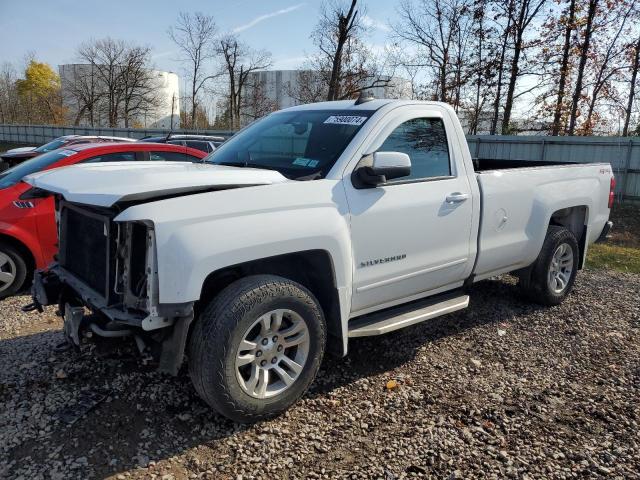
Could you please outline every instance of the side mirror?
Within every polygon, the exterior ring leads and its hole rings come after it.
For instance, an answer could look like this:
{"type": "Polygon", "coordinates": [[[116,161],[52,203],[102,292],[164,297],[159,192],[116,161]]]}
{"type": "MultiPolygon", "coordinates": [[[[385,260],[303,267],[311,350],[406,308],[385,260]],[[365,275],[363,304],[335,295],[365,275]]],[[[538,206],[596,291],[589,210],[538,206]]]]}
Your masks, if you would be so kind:
{"type": "Polygon", "coordinates": [[[411,174],[411,161],[407,154],[399,152],[376,152],[372,155],[364,157],[354,171],[353,181],[355,188],[366,188],[378,186],[387,182],[390,180],[407,176],[411,174]]]}

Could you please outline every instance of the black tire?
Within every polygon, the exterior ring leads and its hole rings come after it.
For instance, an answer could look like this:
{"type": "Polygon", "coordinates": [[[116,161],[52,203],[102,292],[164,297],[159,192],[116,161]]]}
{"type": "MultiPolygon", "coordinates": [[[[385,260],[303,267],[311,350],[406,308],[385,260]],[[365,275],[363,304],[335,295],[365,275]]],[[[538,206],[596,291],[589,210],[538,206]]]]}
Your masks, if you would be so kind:
{"type": "Polygon", "coordinates": [[[195,324],[189,340],[188,359],[190,377],[197,392],[206,403],[224,416],[242,423],[251,423],[276,416],[288,408],[302,396],[316,376],[324,353],[326,340],[326,326],[322,310],[314,295],[300,284],[284,278],[271,275],[256,275],[241,279],[228,286],[205,307],[195,324]],[[308,351],[304,365],[296,380],[282,392],[273,397],[261,399],[253,397],[242,388],[236,374],[235,360],[238,348],[247,331],[258,318],[275,309],[287,309],[296,313],[304,320],[309,334],[308,351]]]}
{"type": "Polygon", "coordinates": [[[4,242],[0,242],[0,267],[0,271],[6,273],[10,271],[14,276],[13,281],[8,284],[0,281],[0,300],[18,293],[25,285],[28,276],[29,270],[27,262],[22,253],[11,244],[4,242]],[[3,262],[5,254],[8,261],[3,262]]]}
{"type": "Polygon", "coordinates": [[[549,226],[540,254],[532,266],[525,270],[519,277],[519,286],[524,295],[531,301],[547,306],[552,306],[560,304],[572,290],[578,268],[579,258],[579,248],[578,243],[573,233],[564,227],[558,226],[549,226]],[[573,260],[571,272],[565,286],[560,291],[556,291],[552,288],[548,279],[554,253],[563,244],[570,246],[572,251],[573,260]]]}

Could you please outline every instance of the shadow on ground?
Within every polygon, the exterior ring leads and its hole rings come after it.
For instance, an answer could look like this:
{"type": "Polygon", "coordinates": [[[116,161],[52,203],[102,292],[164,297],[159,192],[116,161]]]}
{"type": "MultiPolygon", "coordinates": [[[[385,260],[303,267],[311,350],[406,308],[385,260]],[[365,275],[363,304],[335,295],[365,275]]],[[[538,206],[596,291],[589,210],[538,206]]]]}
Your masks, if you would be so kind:
{"type": "MultiPolygon", "coordinates": [[[[177,379],[155,373],[153,366],[144,366],[128,346],[120,344],[100,345],[81,354],[72,352],[54,353],[54,346],[63,340],[60,332],[48,331],[0,341],[0,360],[4,370],[0,374],[0,406],[4,406],[7,417],[2,421],[10,429],[16,427],[16,444],[10,451],[10,473],[19,471],[23,459],[48,466],[54,476],[56,468],[71,464],[79,473],[90,466],[95,476],[102,478],[175,456],[205,444],[222,456],[235,454],[223,443],[224,439],[248,428],[262,428],[236,424],[214,413],[196,395],[184,370],[177,379]]],[[[325,396],[360,379],[390,372],[412,360],[420,348],[485,324],[498,324],[522,313],[527,313],[539,308],[521,301],[513,284],[492,280],[476,285],[469,309],[432,320],[382,337],[352,340],[347,358],[327,357],[306,398],[313,399],[325,396]]]]}

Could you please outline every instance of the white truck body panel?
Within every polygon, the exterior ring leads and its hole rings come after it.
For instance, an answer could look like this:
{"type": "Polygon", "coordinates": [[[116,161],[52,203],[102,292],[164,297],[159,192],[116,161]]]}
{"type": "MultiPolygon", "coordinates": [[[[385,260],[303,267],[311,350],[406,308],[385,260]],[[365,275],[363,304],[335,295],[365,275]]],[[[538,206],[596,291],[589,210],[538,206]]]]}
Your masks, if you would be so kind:
{"type": "Polygon", "coordinates": [[[597,239],[609,216],[608,199],[611,170],[609,164],[588,164],[561,166],[510,169],[478,174],[478,179],[483,193],[482,212],[482,223],[479,236],[480,247],[475,272],[478,280],[528,266],[536,259],[544,241],[547,226],[553,213],[562,209],[579,205],[586,207],[587,246],[597,239]]]}
{"type": "Polygon", "coordinates": [[[255,259],[308,250],[323,250],[329,253],[335,266],[335,280],[340,289],[351,285],[351,256],[348,214],[344,193],[338,181],[320,180],[312,182],[293,182],[197,194],[137,205],[129,208],[117,217],[116,221],[151,220],[154,225],[159,255],[160,296],[163,303],[177,303],[197,300],[200,296],[203,282],[210,273],[222,268],[255,259]]]}
{"type": "Polygon", "coordinates": [[[206,276],[220,269],[250,261],[290,253],[318,250],[328,253],[339,298],[344,347],[350,318],[462,286],[465,281],[475,280],[529,266],[539,254],[553,212],[569,207],[585,207],[586,244],[596,241],[607,220],[609,185],[612,173],[609,165],[577,165],[510,169],[476,173],[461,125],[451,108],[441,103],[385,100],[354,106],[353,101],[333,102],[295,107],[286,111],[334,109],[376,110],[352,139],[323,180],[290,181],[277,172],[268,170],[163,162],[81,165],[33,175],[25,180],[34,186],[62,194],[68,201],[108,207],[141,194],[198,186],[229,186],[244,187],[167,198],[131,206],[116,217],[117,222],[142,221],[153,226],[156,235],[159,301],[168,304],[198,301],[206,276]],[[407,120],[426,117],[443,119],[451,163],[451,176],[362,189],[355,188],[351,176],[362,156],[375,152],[393,129],[407,120]]]}

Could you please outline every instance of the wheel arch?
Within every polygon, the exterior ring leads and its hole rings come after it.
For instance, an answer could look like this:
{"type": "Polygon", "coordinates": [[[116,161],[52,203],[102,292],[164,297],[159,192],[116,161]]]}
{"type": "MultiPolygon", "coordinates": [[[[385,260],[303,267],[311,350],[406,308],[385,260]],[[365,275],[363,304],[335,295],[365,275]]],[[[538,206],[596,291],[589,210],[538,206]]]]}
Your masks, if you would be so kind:
{"type": "Polygon", "coordinates": [[[578,269],[582,269],[585,261],[587,242],[587,233],[589,214],[589,209],[588,205],[578,205],[559,209],[552,213],[549,221],[549,225],[561,226],[566,228],[573,233],[577,240],[580,249],[578,259],[579,257],[578,269]]]}
{"type": "Polygon", "coordinates": [[[307,250],[253,260],[225,267],[210,273],[203,283],[199,300],[195,303],[195,312],[196,316],[219,292],[235,281],[251,275],[268,274],[280,276],[299,283],[308,289],[317,298],[324,313],[329,339],[327,346],[336,353],[344,354],[344,340],[343,325],[341,313],[341,301],[338,289],[334,264],[330,253],[325,250],[307,250]]]}

